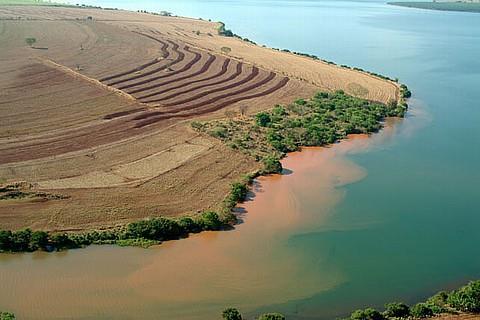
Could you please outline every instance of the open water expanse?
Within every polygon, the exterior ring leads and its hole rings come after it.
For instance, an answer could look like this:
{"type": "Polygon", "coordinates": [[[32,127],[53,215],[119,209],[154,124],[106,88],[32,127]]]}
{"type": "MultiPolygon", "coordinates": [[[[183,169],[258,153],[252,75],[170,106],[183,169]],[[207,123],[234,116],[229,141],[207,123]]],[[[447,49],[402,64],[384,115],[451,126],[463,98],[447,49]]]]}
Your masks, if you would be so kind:
{"type": "Polygon", "coordinates": [[[179,15],[222,21],[236,33],[268,46],[310,53],[326,59],[398,78],[412,90],[411,107],[406,119],[389,121],[383,131],[370,137],[358,136],[329,148],[308,149],[285,158],[284,165],[292,174],[260,178],[256,185],[255,197],[244,205],[243,223],[233,231],[202,234],[147,250],[106,246],[48,254],[0,255],[0,308],[16,313],[19,319],[217,319],[225,306],[239,307],[247,316],[273,310],[285,313],[289,319],[333,319],[365,305],[382,306],[385,302],[396,300],[413,303],[441,289],[452,288],[480,276],[480,14],[420,10],[390,6],[381,1],[226,1],[161,0],[155,1],[81,1],[88,4],[154,11],[167,10],[179,15]]]}

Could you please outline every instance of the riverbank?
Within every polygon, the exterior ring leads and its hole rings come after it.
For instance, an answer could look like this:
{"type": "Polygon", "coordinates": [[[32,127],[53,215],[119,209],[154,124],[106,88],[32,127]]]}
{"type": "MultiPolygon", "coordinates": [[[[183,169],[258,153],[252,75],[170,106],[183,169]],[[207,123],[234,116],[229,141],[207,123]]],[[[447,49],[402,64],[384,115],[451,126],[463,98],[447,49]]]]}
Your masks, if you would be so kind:
{"type": "Polygon", "coordinates": [[[5,199],[0,201],[0,227],[7,230],[33,229],[54,233],[100,231],[120,229],[135,221],[160,216],[175,220],[182,215],[197,216],[203,212],[222,212],[232,184],[244,180],[244,175],[261,169],[261,165],[253,159],[226,146],[218,140],[192,130],[189,121],[217,119],[261,112],[277,104],[287,104],[302,97],[312,97],[316,92],[341,90],[357,97],[386,104],[399,100],[399,84],[361,72],[329,64],[311,58],[266,48],[235,38],[218,35],[217,23],[201,20],[119,10],[103,10],[90,8],[9,6],[0,8],[0,19],[6,46],[2,53],[3,61],[12,61],[0,83],[10,85],[3,102],[7,105],[0,133],[0,180],[5,188],[20,182],[25,189],[6,190],[5,199]],[[36,46],[49,49],[35,50],[25,45],[24,33],[37,40],[36,46]],[[52,82],[38,81],[43,74],[50,74],[52,82]],[[40,113],[27,112],[34,101],[40,113]],[[52,31],[61,29],[66,31],[58,35],[52,31]],[[175,64],[166,69],[171,58],[175,64]],[[20,82],[10,83],[12,79],[24,79],[20,82]],[[68,99],[61,92],[70,92],[68,99]],[[36,85],[31,91],[24,88],[36,85]],[[107,54],[115,58],[104,59],[107,54]]]}
{"type": "MultiPolygon", "coordinates": [[[[194,233],[232,228],[237,223],[237,217],[231,212],[237,204],[244,201],[247,195],[248,187],[257,176],[283,172],[280,160],[289,152],[299,151],[301,147],[324,146],[341,140],[352,134],[367,134],[377,132],[383,127],[382,123],[386,117],[404,117],[408,107],[406,100],[411,94],[407,87],[402,85],[400,102],[385,105],[346,95],[342,90],[334,93],[320,92],[309,100],[300,99],[287,106],[276,105],[272,110],[258,113],[252,116],[242,116],[226,120],[211,120],[203,123],[195,122],[191,125],[198,131],[212,136],[220,140],[230,148],[241,152],[261,163],[264,169],[243,175],[243,179],[231,185],[230,193],[224,200],[221,212],[207,211],[195,216],[185,216],[178,219],[171,219],[163,217],[129,223],[125,226],[108,230],[79,233],[50,233],[43,231],[32,231],[28,229],[18,231],[0,230],[0,252],[21,252],[41,250],[50,251],[84,247],[93,244],[107,244],[130,245],[146,247],[170,240],[182,238],[194,233]]],[[[0,193],[4,193],[3,198],[8,199],[27,197],[13,185],[0,188],[0,193]]]]}

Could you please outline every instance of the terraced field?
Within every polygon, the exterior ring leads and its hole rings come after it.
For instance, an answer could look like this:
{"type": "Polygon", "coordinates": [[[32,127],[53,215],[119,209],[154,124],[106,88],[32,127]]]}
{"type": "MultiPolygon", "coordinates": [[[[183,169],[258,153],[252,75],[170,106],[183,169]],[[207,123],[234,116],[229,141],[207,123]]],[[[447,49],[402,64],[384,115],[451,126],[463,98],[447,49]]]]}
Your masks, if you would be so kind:
{"type": "Polygon", "coordinates": [[[266,71],[230,58],[191,48],[187,45],[154,35],[137,32],[136,33],[159,43],[163,54],[161,58],[129,70],[102,78],[101,81],[107,85],[123,90],[143,103],[150,105],[155,108],[150,110],[140,109],[125,113],[108,114],[104,119],[111,119],[136,113],[140,113],[131,119],[135,128],[141,128],[166,119],[177,118],[186,118],[216,111],[238,102],[271,94],[283,88],[289,81],[288,77],[279,76],[275,73],[266,71]]]}
{"type": "Polygon", "coordinates": [[[373,99],[387,102],[398,94],[396,85],[370,76],[244,43],[237,39],[226,39],[217,35],[215,23],[184,18],[172,18],[122,11],[65,8],[0,6],[0,141],[0,184],[25,180],[30,188],[63,196],[55,200],[23,199],[0,201],[0,227],[12,229],[28,227],[50,230],[72,230],[112,226],[152,215],[178,215],[218,207],[229,188],[229,184],[241,175],[259,167],[256,162],[221,145],[216,141],[192,131],[188,123],[193,119],[223,117],[253,112],[312,95],[320,89],[327,90],[358,88],[373,99]],[[300,70],[318,68],[318,72],[309,80],[291,68],[297,64],[300,70]],[[26,46],[26,37],[34,37],[38,40],[33,47],[26,46]],[[219,49],[226,44],[233,50],[227,55],[219,49]]]}

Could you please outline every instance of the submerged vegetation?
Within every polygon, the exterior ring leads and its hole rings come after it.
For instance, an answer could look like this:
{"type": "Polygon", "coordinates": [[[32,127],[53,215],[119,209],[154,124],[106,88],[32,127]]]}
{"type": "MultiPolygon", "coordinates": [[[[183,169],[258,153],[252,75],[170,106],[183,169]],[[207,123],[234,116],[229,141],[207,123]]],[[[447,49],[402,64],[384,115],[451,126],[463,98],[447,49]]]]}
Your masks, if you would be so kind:
{"type": "MultiPolygon", "coordinates": [[[[386,320],[409,319],[423,319],[444,314],[457,314],[461,313],[480,314],[480,280],[473,281],[462,287],[456,290],[449,292],[442,291],[429,298],[424,302],[418,303],[410,307],[403,303],[395,302],[386,304],[383,312],[377,310],[373,308],[360,309],[353,312],[346,320],[386,320]]],[[[240,320],[244,319],[239,311],[234,308],[226,308],[222,314],[224,320],[240,320]]],[[[277,313],[269,313],[258,316],[256,319],[261,320],[286,320],[284,315],[277,313]]]]}
{"type": "Polygon", "coordinates": [[[293,103],[285,106],[277,105],[271,110],[258,113],[253,116],[241,117],[231,119],[192,123],[193,127],[197,130],[208,134],[221,140],[233,149],[239,150],[264,164],[264,169],[261,173],[274,173],[282,170],[279,160],[289,152],[296,151],[305,146],[322,146],[333,143],[347,137],[348,134],[369,133],[376,132],[382,128],[382,122],[385,117],[403,117],[407,109],[407,105],[403,98],[400,103],[393,102],[387,105],[349,96],[342,91],[338,91],[333,93],[321,92],[309,100],[299,99],[293,103]]]}

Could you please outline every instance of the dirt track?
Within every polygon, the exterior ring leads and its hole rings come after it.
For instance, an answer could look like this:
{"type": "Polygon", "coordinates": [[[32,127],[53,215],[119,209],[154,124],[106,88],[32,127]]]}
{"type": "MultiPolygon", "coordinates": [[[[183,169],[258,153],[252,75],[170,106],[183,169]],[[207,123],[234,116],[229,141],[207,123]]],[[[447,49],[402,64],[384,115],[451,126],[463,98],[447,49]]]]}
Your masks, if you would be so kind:
{"type": "Polygon", "coordinates": [[[199,138],[184,120],[225,116],[226,111],[238,114],[240,109],[253,112],[312,95],[319,90],[361,88],[367,98],[387,102],[396,96],[398,88],[394,84],[363,74],[327,65],[320,62],[251,45],[239,40],[216,35],[216,24],[204,21],[182,18],[171,18],[121,11],[43,7],[0,7],[1,41],[0,65],[0,183],[25,180],[46,191],[68,195],[68,199],[43,202],[28,200],[0,201],[0,228],[32,227],[52,230],[93,228],[118,224],[153,215],[177,215],[217,207],[227,192],[229,184],[241,175],[256,168],[256,162],[221,145],[214,139],[199,138]],[[36,37],[38,49],[26,47],[24,38],[36,37]],[[220,49],[225,46],[232,48],[229,55],[224,55],[220,49]],[[93,21],[84,18],[92,15],[93,21]]]}

